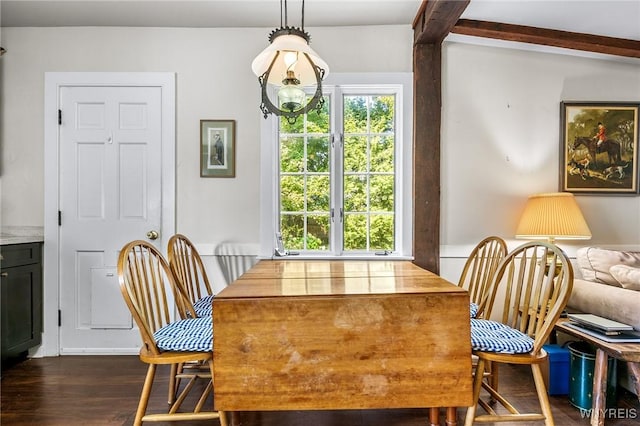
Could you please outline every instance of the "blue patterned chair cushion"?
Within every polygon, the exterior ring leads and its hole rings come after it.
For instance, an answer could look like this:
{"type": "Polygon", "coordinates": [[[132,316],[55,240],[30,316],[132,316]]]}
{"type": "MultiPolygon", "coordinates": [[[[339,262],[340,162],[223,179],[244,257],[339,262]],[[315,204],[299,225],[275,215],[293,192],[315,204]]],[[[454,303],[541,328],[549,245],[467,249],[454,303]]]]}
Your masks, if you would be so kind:
{"type": "Polygon", "coordinates": [[[478,319],[471,319],[471,341],[473,350],[489,352],[508,353],[529,353],[533,348],[534,340],[527,335],[515,329],[495,321],[478,319]]]}
{"type": "Polygon", "coordinates": [[[212,317],[212,304],[214,295],[209,295],[204,297],[199,300],[193,305],[197,316],[200,317],[212,317]]]}
{"type": "Polygon", "coordinates": [[[471,302],[470,305],[470,316],[471,318],[475,318],[479,309],[479,306],[475,303],[471,302]]]}
{"type": "Polygon", "coordinates": [[[202,318],[186,319],[180,320],[167,325],[158,330],[153,334],[159,349],[169,351],[189,351],[208,352],[212,351],[213,343],[213,328],[211,316],[202,318]]]}

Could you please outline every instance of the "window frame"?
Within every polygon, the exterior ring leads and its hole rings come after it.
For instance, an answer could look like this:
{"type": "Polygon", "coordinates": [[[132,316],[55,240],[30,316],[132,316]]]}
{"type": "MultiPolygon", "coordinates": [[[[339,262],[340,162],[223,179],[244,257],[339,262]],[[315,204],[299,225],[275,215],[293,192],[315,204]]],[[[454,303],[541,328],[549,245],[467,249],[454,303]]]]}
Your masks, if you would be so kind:
{"type": "MultiPolygon", "coordinates": [[[[392,94],[396,95],[397,121],[400,116],[402,120],[401,125],[396,125],[396,141],[400,146],[396,148],[395,175],[395,198],[396,248],[393,253],[381,256],[371,252],[342,251],[342,231],[337,231],[342,226],[331,226],[331,248],[326,252],[305,252],[292,258],[331,259],[346,259],[350,258],[363,259],[412,259],[413,219],[413,185],[412,181],[413,129],[413,73],[331,73],[323,83],[323,93],[330,98],[331,106],[342,113],[343,95],[377,95],[392,94]]],[[[278,117],[270,114],[267,119],[261,119],[260,134],[261,145],[260,198],[260,258],[275,258],[276,234],[279,227],[279,148],[278,117]]],[[[336,144],[341,143],[340,135],[344,134],[341,119],[336,120],[337,113],[330,116],[330,125],[336,144]]],[[[343,167],[343,149],[331,149],[330,173],[336,168],[340,171],[343,167]]],[[[330,189],[332,195],[337,189],[342,195],[343,173],[337,173],[338,179],[332,179],[330,189]]],[[[339,210],[336,208],[336,220],[339,220],[339,210]]]]}

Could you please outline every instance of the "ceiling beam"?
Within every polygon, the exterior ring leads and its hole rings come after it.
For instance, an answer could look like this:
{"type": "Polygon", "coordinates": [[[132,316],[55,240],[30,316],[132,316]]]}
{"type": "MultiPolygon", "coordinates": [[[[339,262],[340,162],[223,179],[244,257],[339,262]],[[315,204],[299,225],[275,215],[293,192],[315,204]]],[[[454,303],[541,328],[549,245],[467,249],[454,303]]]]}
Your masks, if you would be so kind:
{"type": "Polygon", "coordinates": [[[471,0],[424,0],[421,5],[413,22],[414,36],[414,44],[437,43],[441,42],[449,33],[459,19],[471,0]]]}
{"type": "Polygon", "coordinates": [[[579,33],[547,29],[519,25],[473,20],[461,19],[452,27],[451,32],[458,34],[517,42],[529,43],[612,55],[636,58],[640,58],[640,41],[579,33]]]}

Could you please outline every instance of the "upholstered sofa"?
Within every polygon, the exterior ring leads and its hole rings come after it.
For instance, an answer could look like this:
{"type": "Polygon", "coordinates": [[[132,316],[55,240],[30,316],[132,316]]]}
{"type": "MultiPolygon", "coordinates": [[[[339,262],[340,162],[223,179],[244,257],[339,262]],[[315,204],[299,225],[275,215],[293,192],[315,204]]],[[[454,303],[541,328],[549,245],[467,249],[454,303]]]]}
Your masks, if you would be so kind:
{"type": "Polygon", "coordinates": [[[626,251],[607,249],[595,247],[584,247],[577,250],[574,266],[575,279],[572,293],[568,304],[568,308],[597,315],[631,325],[640,332],[640,251],[626,251]]]}

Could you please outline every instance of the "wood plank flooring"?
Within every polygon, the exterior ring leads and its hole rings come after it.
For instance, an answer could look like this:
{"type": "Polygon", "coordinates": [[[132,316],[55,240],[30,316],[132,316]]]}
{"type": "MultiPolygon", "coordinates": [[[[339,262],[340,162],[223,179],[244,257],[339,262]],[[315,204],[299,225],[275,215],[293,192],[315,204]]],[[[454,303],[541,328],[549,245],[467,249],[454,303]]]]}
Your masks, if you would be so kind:
{"type": "MultiPolygon", "coordinates": [[[[0,421],[1,425],[132,425],[146,369],[146,365],[139,361],[138,356],[66,356],[25,360],[2,372],[0,421]]],[[[411,409],[407,410],[378,410],[239,413],[243,426],[426,426],[428,417],[427,410],[411,409]]],[[[501,388],[510,389],[510,393],[516,396],[517,406],[524,410],[537,408],[537,402],[530,373],[519,366],[501,367],[501,388]]],[[[634,395],[619,388],[615,416],[624,418],[607,418],[606,426],[623,426],[640,425],[640,404],[634,395]]],[[[581,417],[580,411],[570,404],[567,396],[552,396],[551,401],[556,426],[589,425],[588,420],[581,417]]],[[[160,385],[155,387],[150,402],[150,411],[161,412],[166,409],[166,399],[167,369],[159,369],[160,385]]],[[[219,425],[218,420],[204,422],[182,422],[177,424],[190,426],[219,425]]],[[[458,422],[462,425],[465,409],[458,409],[458,422]]],[[[526,425],[530,423],[521,422],[508,424],[526,425]]],[[[160,426],[171,423],[155,423],[160,426]]]]}

